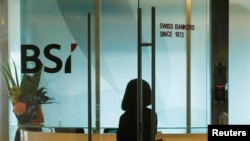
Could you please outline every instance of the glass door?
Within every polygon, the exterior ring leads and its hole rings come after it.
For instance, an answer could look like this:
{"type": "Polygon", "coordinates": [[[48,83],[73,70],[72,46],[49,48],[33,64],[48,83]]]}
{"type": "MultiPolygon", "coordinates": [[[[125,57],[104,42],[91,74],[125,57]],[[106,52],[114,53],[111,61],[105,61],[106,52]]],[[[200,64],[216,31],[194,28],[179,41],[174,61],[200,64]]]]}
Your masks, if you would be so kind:
{"type": "MultiPolygon", "coordinates": [[[[210,92],[209,88],[210,74],[210,59],[209,30],[209,1],[188,0],[184,1],[167,1],[162,0],[154,1],[121,1],[118,3],[112,3],[108,0],[103,0],[101,5],[102,9],[101,14],[101,52],[100,91],[101,127],[106,128],[117,128],[120,115],[125,112],[120,108],[125,91],[126,85],[131,79],[137,78],[137,18],[137,9],[139,6],[142,10],[142,42],[151,42],[151,7],[155,7],[156,19],[156,67],[155,72],[156,90],[155,97],[156,110],[158,117],[158,131],[164,133],[201,133],[206,132],[206,127],[210,122],[210,92]]],[[[151,83],[151,47],[146,47],[142,49],[142,78],[151,83]]]]}

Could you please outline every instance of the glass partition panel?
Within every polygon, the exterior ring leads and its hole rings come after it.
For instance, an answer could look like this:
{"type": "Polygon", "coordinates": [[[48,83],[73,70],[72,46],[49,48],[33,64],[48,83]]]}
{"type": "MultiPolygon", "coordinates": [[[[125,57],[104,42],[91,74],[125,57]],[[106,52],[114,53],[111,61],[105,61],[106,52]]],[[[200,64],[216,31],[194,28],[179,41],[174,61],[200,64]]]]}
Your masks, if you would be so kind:
{"type": "MultiPolygon", "coordinates": [[[[87,132],[88,122],[88,52],[88,13],[91,13],[91,28],[92,26],[91,36],[92,52],[94,56],[94,48],[95,44],[94,39],[94,1],[92,0],[85,1],[73,0],[69,1],[65,0],[52,0],[36,1],[30,0],[17,2],[19,1],[9,0],[9,18],[11,22],[9,24],[10,30],[9,34],[10,38],[9,44],[10,52],[10,63],[13,58],[16,65],[19,80],[21,80],[24,73],[31,75],[33,75],[36,67],[41,67],[40,61],[43,65],[39,86],[39,88],[45,86],[48,96],[54,98],[54,103],[41,105],[44,117],[44,127],[85,127],[85,133],[87,132]]],[[[16,129],[18,122],[14,114],[10,112],[11,119],[10,123],[12,127],[10,138],[14,138],[16,129]]],[[[44,128],[43,131],[52,131],[44,128]]],[[[10,111],[12,111],[12,104],[10,107],[10,111]]],[[[58,132],[52,128],[53,132],[58,132]]],[[[93,121],[95,121],[95,117],[93,117],[93,121]]]]}
{"type": "Polygon", "coordinates": [[[211,49],[210,40],[211,42],[210,35],[210,0],[204,0],[202,1],[198,0],[192,0],[191,9],[191,22],[195,27],[195,29],[191,31],[191,74],[190,78],[191,82],[191,129],[192,133],[206,133],[207,129],[202,127],[207,127],[207,125],[211,123],[211,92],[210,88],[211,88],[210,84],[211,80],[211,66],[210,68],[211,60],[211,49]]]}
{"type": "Polygon", "coordinates": [[[249,40],[250,34],[250,30],[249,26],[250,20],[248,17],[250,16],[250,1],[238,0],[240,1],[234,1],[230,0],[229,3],[229,85],[228,89],[229,109],[229,124],[249,124],[250,120],[250,113],[248,109],[249,103],[250,98],[249,93],[250,92],[248,87],[250,80],[249,73],[250,69],[249,58],[249,53],[250,49],[249,46],[250,42],[249,40]]]}
{"type": "MultiPolygon", "coordinates": [[[[48,96],[55,98],[54,103],[48,104],[41,104],[44,116],[43,131],[48,132],[60,132],[55,129],[83,128],[87,133],[88,121],[88,59],[87,14],[91,12],[91,26],[92,62],[91,66],[93,74],[91,75],[93,86],[91,90],[93,103],[92,110],[94,116],[92,116],[93,131],[104,133],[106,128],[117,129],[120,117],[123,112],[121,105],[127,83],[138,76],[137,28],[137,7],[142,8],[142,43],[151,43],[151,8],[155,6],[156,26],[156,98],[155,102],[158,121],[158,131],[164,133],[206,133],[206,127],[210,120],[209,93],[210,70],[209,24],[209,1],[190,0],[180,1],[173,0],[168,2],[164,0],[152,1],[124,1],[114,2],[110,0],[102,0],[100,6],[93,0],[84,1],[76,0],[45,0],[40,2],[31,0],[20,1],[9,0],[9,48],[10,52],[9,61],[14,60],[17,69],[18,79],[22,78],[23,72],[31,75],[35,72],[34,68],[41,66],[40,62],[44,63],[38,87],[45,87],[48,96]],[[99,26],[96,20],[96,9],[100,10],[101,16],[99,26]],[[96,48],[98,43],[95,37],[99,38],[99,32],[101,41],[101,49],[96,48]],[[97,27],[101,27],[100,32],[97,27]],[[94,130],[100,128],[100,131],[94,130]]],[[[151,83],[152,64],[151,57],[151,47],[142,47],[142,78],[151,83]]],[[[13,107],[10,103],[10,119],[11,141],[14,137],[18,122],[12,111],[13,107]]],[[[14,64],[10,63],[12,70],[14,70],[14,64]]]]}
{"type": "Polygon", "coordinates": [[[103,0],[101,4],[102,9],[101,12],[101,48],[100,65],[101,69],[100,74],[100,100],[101,98],[100,111],[101,127],[106,128],[110,127],[113,128],[118,128],[119,116],[122,114],[121,103],[125,90],[128,81],[133,78],[137,77],[137,26],[136,1],[124,1],[114,2],[111,0],[103,0]]]}
{"type": "Polygon", "coordinates": [[[143,31],[143,38],[150,38],[150,32],[146,29],[150,28],[144,23],[149,23],[150,15],[144,13],[149,13],[150,7],[155,6],[156,8],[156,95],[156,110],[158,117],[158,131],[165,133],[185,133],[186,129],[187,121],[186,123],[187,115],[187,90],[186,86],[187,82],[187,54],[186,47],[187,49],[186,31],[181,29],[176,29],[176,25],[186,24],[186,5],[185,1],[171,1],[168,5],[164,0],[156,2],[158,3],[141,2],[141,6],[144,11],[143,31]]]}

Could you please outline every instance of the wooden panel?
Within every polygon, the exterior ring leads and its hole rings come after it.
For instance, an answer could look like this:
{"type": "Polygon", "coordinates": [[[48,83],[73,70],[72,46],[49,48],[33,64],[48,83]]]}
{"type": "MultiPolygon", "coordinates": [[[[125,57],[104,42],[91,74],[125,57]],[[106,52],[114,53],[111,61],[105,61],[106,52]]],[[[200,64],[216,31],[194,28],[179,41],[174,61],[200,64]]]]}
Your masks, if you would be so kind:
{"type": "Polygon", "coordinates": [[[21,131],[21,141],[81,141],[85,140],[87,141],[88,137],[87,134],[83,134],[69,133],[47,133],[39,132],[25,131],[21,131]]]}
{"type": "Polygon", "coordinates": [[[156,139],[164,139],[161,141],[207,141],[207,134],[157,134],[156,137],[156,139]]]}
{"type": "MultiPolygon", "coordinates": [[[[21,134],[21,141],[87,141],[88,139],[88,134],[78,133],[51,133],[41,132],[23,131],[22,129],[21,134]]],[[[207,134],[157,134],[156,139],[162,139],[162,141],[207,141],[207,134]]],[[[93,134],[92,137],[92,141],[116,141],[116,134],[93,134]]]]}

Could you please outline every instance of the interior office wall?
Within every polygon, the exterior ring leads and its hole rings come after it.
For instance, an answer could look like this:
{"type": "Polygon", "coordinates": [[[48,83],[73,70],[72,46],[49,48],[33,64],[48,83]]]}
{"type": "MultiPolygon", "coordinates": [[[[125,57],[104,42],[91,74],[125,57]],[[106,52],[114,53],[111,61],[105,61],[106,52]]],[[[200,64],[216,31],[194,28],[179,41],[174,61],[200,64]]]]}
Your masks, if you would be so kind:
{"type": "MultiPolygon", "coordinates": [[[[48,95],[54,97],[58,103],[43,106],[45,118],[45,126],[64,126],[77,127],[82,126],[87,127],[87,51],[87,37],[86,14],[89,12],[94,13],[93,1],[84,1],[75,0],[71,1],[57,0],[32,1],[32,0],[23,1],[19,3],[12,2],[10,10],[10,18],[14,21],[10,24],[12,28],[10,44],[10,58],[14,59],[20,70],[20,44],[32,44],[38,47],[41,51],[40,58],[47,67],[55,67],[55,63],[44,56],[43,51],[48,44],[55,43],[61,46],[61,50],[52,50],[51,53],[59,57],[64,62],[71,54],[72,64],[72,73],[66,74],[63,69],[56,73],[50,74],[43,71],[40,86],[46,86],[48,91],[48,95]],[[70,47],[70,43],[77,43],[77,47],[75,51],[71,52],[70,47]]],[[[156,2],[141,2],[143,13],[143,41],[150,42],[150,25],[151,7],[156,6],[156,30],[157,62],[156,71],[157,75],[156,82],[157,86],[156,95],[156,110],[159,120],[158,127],[165,133],[185,133],[187,128],[186,123],[187,112],[186,108],[187,80],[186,44],[187,30],[175,29],[175,24],[179,25],[186,24],[186,1],[168,1],[160,0],[156,2]],[[160,27],[160,23],[167,24],[172,24],[173,28],[164,29],[160,27]],[[162,32],[168,31],[172,33],[172,37],[162,36],[162,32]]],[[[101,6],[101,51],[100,58],[101,70],[100,79],[101,105],[93,105],[93,111],[99,107],[101,111],[101,127],[117,127],[119,117],[123,112],[120,107],[122,98],[124,94],[126,83],[137,76],[136,72],[137,68],[136,50],[137,36],[137,3],[133,0],[116,3],[109,0],[103,0],[101,6]]],[[[206,132],[206,127],[209,122],[209,89],[209,58],[209,1],[192,0],[191,22],[195,29],[191,31],[191,102],[191,117],[193,132],[206,132]]],[[[150,48],[143,48],[143,78],[150,82],[150,48]]],[[[11,126],[17,124],[15,117],[10,113],[11,126]]],[[[91,68],[95,69],[94,63],[91,68]]],[[[31,67],[35,64],[29,63],[31,67]]],[[[93,60],[97,57],[93,55],[93,60]]],[[[92,41],[94,47],[94,38],[92,41]]]]}
{"type": "Polygon", "coordinates": [[[249,39],[250,37],[250,30],[249,26],[250,22],[249,15],[250,17],[250,2],[245,0],[240,0],[236,1],[234,0],[230,0],[229,11],[229,95],[228,93],[229,101],[229,124],[250,124],[250,114],[249,105],[250,97],[249,93],[250,93],[249,87],[250,77],[249,73],[250,71],[249,55],[250,49],[249,47],[250,43],[249,39]]]}
{"type": "MultiPolygon", "coordinates": [[[[8,10],[7,6],[8,4],[7,0],[3,0],[1,1],[0,2],[0,62],[2,63],[7,61],[8,53],[8,15],[8,10]]],[[[7,89],[6,89],[4,81],[2,77],[0,77],[0,116],[0,139],[2,141],[6,141],[8,140],[9,130],[8,131],[9,126],[8,122],[9,117],[8,112],[8,99],[6,95],[7,89]]]]}

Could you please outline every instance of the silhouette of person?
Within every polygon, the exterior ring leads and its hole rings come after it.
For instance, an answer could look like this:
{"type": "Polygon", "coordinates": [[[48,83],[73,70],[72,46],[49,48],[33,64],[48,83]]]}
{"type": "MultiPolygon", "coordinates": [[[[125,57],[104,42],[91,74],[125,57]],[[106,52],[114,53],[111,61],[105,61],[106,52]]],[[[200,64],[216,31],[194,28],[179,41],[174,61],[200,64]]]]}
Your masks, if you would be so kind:
{"type": "MultiPolygon", "coordinates": [[[[137,90],[137,79],[132,79],[134,80],[130,80],[126,87],[125,94],[122,102],[121,107],[125,112],[120,116],[118,129],[116,135],[116,137],[117,141],[137,141],[137,90]]],[[[146,106],[152,105],[151,104],[151,91],[152,93],[149,83],[144,80],[142,80],[142,94],[143,100],[142,98],[143,104],[143,108],[142,106],[143,112],[143,141],[150,141],[151,139],[151,130],[155,127],[155,135],[157,131],[157,115],[155,112],[155,124],[153,128],[152,126],[151,128],[151,114],[152,110],[146,106]]]]}

